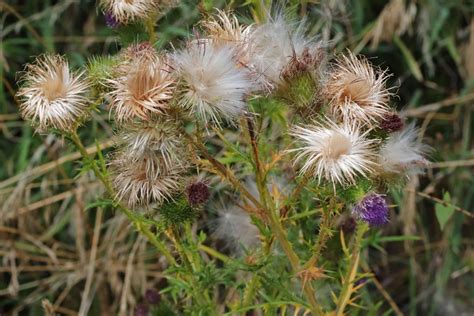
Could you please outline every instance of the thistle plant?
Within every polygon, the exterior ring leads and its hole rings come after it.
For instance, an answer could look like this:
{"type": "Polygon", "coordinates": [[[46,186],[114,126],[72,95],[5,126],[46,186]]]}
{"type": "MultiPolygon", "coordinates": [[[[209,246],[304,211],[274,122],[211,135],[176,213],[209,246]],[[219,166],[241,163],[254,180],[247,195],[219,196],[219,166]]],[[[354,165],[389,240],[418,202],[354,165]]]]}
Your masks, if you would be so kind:
{"type": "Polygon", "coordinates": [[[390,102],[395,90],[387,86],[388,72],[375,67],[365,58],[349,51],[332,55],[326,48],[328,44],[306,36],[305,24],[292,22],[282,13],[271,16],[262,24],[242,25],[232,12],[219,11],[203,19],[195,33],[180,45],[159,51],[154,47],[156,36],[154,23],[160,7],[171,4],[158,1],[101,0],[107,23],[119,33],[131,32],[125,25],[138,24],[150,41],[123,43],[118,55],[93,58],[85,70],[71,70],[64,56],[45,54],[24,69],[18,93],[21,115],[42,133],[54,132],[71,140],[83,157],[84,169],[92,171],[105,188],[104,198],[110,209],[122,212],[166,261],[165,279],[169,282],[160,292],[147,292],[147,302],[136,305],[136,314],[145,315],[153,308],[170,308],[169,313],[205,315],[239,314],[254,310],[264,310],[271,314],[300,313],[319,315],[342,315],[359,308],[358,293],[371,276],[358,266],[369,259],[363,255],[364,235],[389,223],[391,218],[388,190],[424,168],[428,148],[417,141],[417,131],[413,124],[406,125],[390,102]],[[89,156],[79,135],[81,126],[86,125],[92,111],[108,111],[110,122],[116,132],[116,145],[113,152],[89,156]],[[350,230],[339,224],[344,218],[356,223],[350,230]]]}

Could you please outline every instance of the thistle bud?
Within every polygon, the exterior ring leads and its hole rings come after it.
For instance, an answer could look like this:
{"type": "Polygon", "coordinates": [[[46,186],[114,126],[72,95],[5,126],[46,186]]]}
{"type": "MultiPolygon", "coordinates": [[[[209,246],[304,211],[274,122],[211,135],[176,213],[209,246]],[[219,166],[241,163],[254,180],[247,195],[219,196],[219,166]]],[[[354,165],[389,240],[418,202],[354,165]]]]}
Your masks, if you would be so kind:
{"type": "Polygon", "coordinates": [[[389,209],[387,203],[385,199],[382,195],[375,193],[368,193],[355,205],[353,209],[353,213],[361,220],[365,221],[371,226],[381,226],[387,224],[389,221],[389,209]]]}
{"type": "Polygon", "coordinates": [[[164,224],[167,226],[178,226],[184,223],[191,222],[197,218],[198,214],[197,210],[191,207],[188,202],[186,198],[181,197],[177,199],[163,204],[159,209],[160,214],[164,224]]]}
{"type": "Polygon", "coordinates": [[[298,57],[295,53],[289,62],[282,71],[281,76],[285,81],[290,81],[294,78],[298,77],[307,73],[313,72],[318,69],[321,65],[324,59],[324,51],[320,48],[313,48],[314,52],[313,55],[310,51],[308,47],[305,47],[302,53],[298,57]]]}

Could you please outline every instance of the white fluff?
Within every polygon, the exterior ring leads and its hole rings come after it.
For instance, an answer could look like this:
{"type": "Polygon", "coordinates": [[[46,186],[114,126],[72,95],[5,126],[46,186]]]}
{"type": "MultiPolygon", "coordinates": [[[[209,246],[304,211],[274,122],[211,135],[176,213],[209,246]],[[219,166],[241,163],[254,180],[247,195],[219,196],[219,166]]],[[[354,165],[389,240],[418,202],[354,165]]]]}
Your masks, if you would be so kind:
{"type": "Polygon", "coordinates": [[[379,154],[379,165],[384,172],[391,173],[399,173],[408,172],[412,174],[421,172],[421,168],[429,162],[423,157],[429,150],[428,146],[417,141],[418,131],[413,124],[409,124],[403,131],[392,134],[381,147],[379,154]]]}
{"type": "Polygon", "coordinates": [[[375,155],[373,151],[375,140],[366,138],[368,131],[361,133],[360,128],[357,124],[344,123],[338,125],[330,121],[324,123],[320,123],[306,128],[298,126],[293,129],[292,133],[304,146],[291,150],[298,153],[296,157],[295,164],[304,159],[304,163],[301,169],[301,173],[311,173],[318,181],[324,179],[334,184],[354,184],[358,175],[368,177],[373,170],[375,155]]]}
{"type": "Polygon", "coordinates": [[[236,206],[232,206],[218,211],[218,216],[211,224],[213,238],[221,240],[225,242],[227,247],[239,255],[244,251],[242,250],[256,247],[259,242],[259,232],[257,227],[253,224],[249,215],[236,206]]]}
{"type": "Polygon", "coordinates": [[[179,105],[189,111],[207,124],[211,122],[219,125],[220,120],[224,120],[232,122],[245,111],[246,107],[245,97],[252,88],[252,83],[248,76],[246,69],[237,67],[234,58],[234,53],[233,49],[227,46],[215,47],[209,41],[193,41],[187,48],[176,53],[173,57],[176,64],[177,71],[182,87],[182,95],[179,105]]]}
{"type": "Polygon", "coordinates": [[[273,85],[277,85],[281,83],[281,72],[288,64],[294,55],[299,56],[305,48],[315,46],[315,43],[305,38],[304,33],[303,22],[296,26],[289,24],[281,14],[266,23],[258,27],[251,33],[250,52],[250,63],[252,68],[259,74],[263,75],[262,82],[264,78],[273,85]]]}

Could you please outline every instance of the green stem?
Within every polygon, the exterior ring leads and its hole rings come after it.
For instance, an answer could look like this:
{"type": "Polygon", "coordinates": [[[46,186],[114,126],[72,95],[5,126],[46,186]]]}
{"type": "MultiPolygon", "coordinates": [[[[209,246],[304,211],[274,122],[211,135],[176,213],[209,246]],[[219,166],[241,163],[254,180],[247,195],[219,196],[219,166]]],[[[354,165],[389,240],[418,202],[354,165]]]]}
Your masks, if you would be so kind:
{"type": "Polygon", "coordinates": [[[352,247],[352,252],[350,256],[350,264],[346,274],[343,280],[343,287],[338,299],[335,314],[336,316],[340,316],[344,315],[344,311],[345,307],[349,304],[351,297],[353,293],[354,283],[359,265],[360,254],[361,248],[361,244],[365,233],[368,229],[368,224],[360,221],[357,225],[356,234],[355,232],[354,241],[352,247]]]}
{"type": "Polygon", "coordinates": [[[307,262],[304,266],[305,269],[309,268],[309,267],[317,265],[319,259],[321,255],[321,253],[325,246],[329,238],[331,238],[333,233],[332,230],[334,224],[332,222],[332,218],[331,214],[336,206],[337,206],[335,198],[332,198],[330,204],[329,209],[323,209],[321,222],[319,226],[319,231],[317,239],[313,248],[313,254],[311,258],[307,262]]]}
{"type": "MultiPolygon", "coordinates": [[[[289,260],[292,267],[293,272],[297,274],[301,272],[300,261],[293,249],[287,238],[283,228],[274,210],[270,210],[270,224],[271,228],[289,260]]],[[[318,304],[314,295],[314,290],[310,282],[306,282],[303,280],[303,291],[311,306],[311,310],[314,315],[324,315],[320,305],[318,304]]]]}
{"type": "Polygon", "coordinates": [[[194,260],[196,258],[185,249],[178,233],[175,228],[171,228],[169,232],[171,238],[176,246],[176,248],[179,253],[184,265],[187,269],[189,271],[188,276],[190,279],[191,286],[193,290],[195,299],[200,302],[201,306],[209,306],[211,309],[211,315],[217,315],[216,311],[217,309],[209,295],[206,289],[201,289],[198,280],[196,279],[196,275],[199,271],[200,264],[194,260]]]}
{"type": "MultiPolygon", "coordinates": [[[[255,163],[255,169],[257,186],[261,200],[269,217],[269,223],[271,228],[287,257],[290,262],[293,272],[296,276],[301,271],[300,260],[291,245],[280,221],[275,204],[272,200],[267,188],[265,178],[265,171],[258,154],[258,145],[256,140],[255,129],[250,118],[247,119],[248,136],[249,136],[255,163]]],[[[319,304],[317,303],[311,283],[303,281],[303,290],[311,307],[312,313],[315,315],[322,315],[323,312],[319,304]]]]}
{"type": "Polygon", "coordinates": [[[255,292],[257,291],[260,279],[259,275],[255,273],[250,280],[246,288],[245,287],[244,297],[242,305],[243,308],[250,306],[255,296],[255,292]]]}
{"type": "MultiPolygon", "coordinates": [[[[141,231],[148,239],[167,259],[170,264],[177,264],[174,258],[162,241],[161,241],[151,232],[149,224],[148,226],[138,220],[134,215],[132,211],[127,208],[120,203],[117,203],[116,206],[120,209],[122,213],[126,215],[131,222],[136,226],[137,230],[141,231]]],[[[103,184],[108,194],[113,199],[116,195],[112,185],[109,180],[100,169],[93,160],[90,156],[82,142],[78,136],[76,131],[74,131],[69,134],[69,137],[76,147],[81,154],[83,158],[91,167],[93,171],[96,176],[103,184]]]]}
{"type": "Polygon", "coordinates": [[[156,40],[155,25],[155,18],[156,17],[152,16],[145,21],[145,27],[149,37],[149,42],[153,45],[156,40]]]}
{"type": "Polygon", "coordinates": [[[154,234],[146,227],[141,223],[136,222],[135,224],[138,230],[144,235],[148,238],[149,242],[155,246],[166,258],[171,265],[176,266],[177,266],[176,260],[175,259],[163,243],[157,239],[155,234],[154,234]]]}
{"type": "Polygon", "coordinates": [[[212,248],[202,244],[198,245],[198,247],[199,250],[203,251],[209,255],[220,260],[221,261],[225,263],[231,262],[232,260],[231,258],[212,248]]]}

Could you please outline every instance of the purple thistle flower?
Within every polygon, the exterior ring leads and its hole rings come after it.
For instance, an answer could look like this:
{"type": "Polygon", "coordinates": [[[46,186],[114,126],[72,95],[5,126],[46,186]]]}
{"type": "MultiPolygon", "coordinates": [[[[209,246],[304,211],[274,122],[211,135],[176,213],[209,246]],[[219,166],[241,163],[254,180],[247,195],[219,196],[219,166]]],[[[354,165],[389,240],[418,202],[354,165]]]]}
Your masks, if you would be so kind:
{"type": "Polygon", "coordinates": [[[375,193],[370,193],[365,195],[363,199],[356,204],[353,209],[354,214],[361,220],[365,221],[371,226],[381,226],[387,224],[389,221],[389,209],[387,203],[385,199],[382,195],[375,193]]]}
{"type": "Polygon", "coordinates": [[[149,310],[148,305],[147,305],[143,303],[139,303],[135,308],[134,315],[137,316],[148,316],[149,312],[149,310]]]}
{"type": "Polygon", "coordinates": [[[209,189],[207,184],[201,181],[197,181],[188,185],[186,189],[187,193],[187,197],[190,204],[194,206],[199,205],[204,203],[209,199],[210,195],[209,189]]]}
{"type": "Polygon", "coordinates": [[[157,305],[160,301],[160,295],[156,290],[152,289],[147,289],[144,296],[146,301],[150,304],[153,305],[157,305]]]}
{"type": "Polygon", "coordinates": [[[105,12],[104,14],[105,22],[107,26],[113,29],[117,28],[120,24],[120,23],[116,18],[111,12],[105,12]]]}
{"type": "Polygon", "coordinates": [[[385,131],[389,133],[391,133],[399,131],[403,129],[405,124],[404,123],[400,116],[395,113],[391,113],[385,116],[380,124],[380,128],[385,131]]]}

